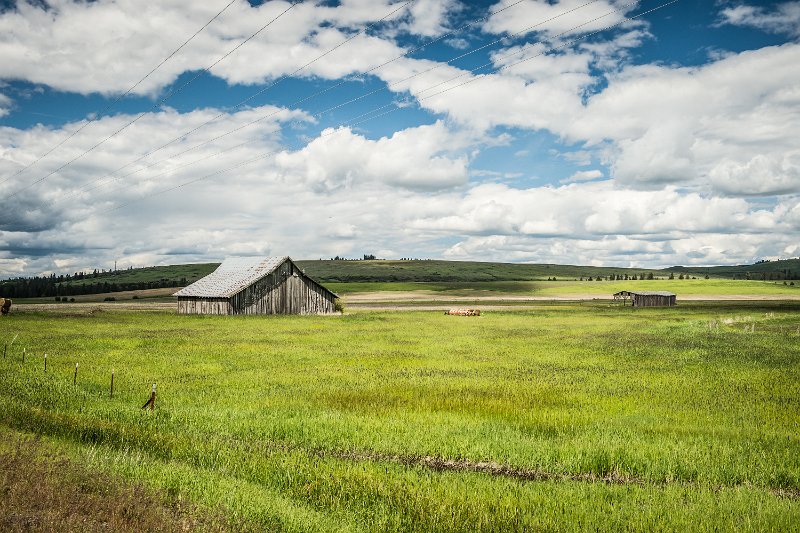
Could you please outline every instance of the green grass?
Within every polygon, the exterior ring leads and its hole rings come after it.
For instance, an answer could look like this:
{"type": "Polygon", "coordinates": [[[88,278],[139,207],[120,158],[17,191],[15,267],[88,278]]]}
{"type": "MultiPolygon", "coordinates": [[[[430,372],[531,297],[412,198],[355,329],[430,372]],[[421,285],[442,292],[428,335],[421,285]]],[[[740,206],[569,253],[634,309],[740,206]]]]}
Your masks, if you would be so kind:
{"type": "Polygon", "coordinates": [[[674,292],[680,296],[709,295],[741,295],[748,296],[761,295],[778,297],[782,295],[800,295],[800,281],[795,285],[784,285],[782,281],[757,281],[717,279],[673,280],[660,280],[612,281],[511,281],[489,282],[439,282],[435,283],[411,282],[373,282],[327,283],[326,287],[341,295],[355,294],[369,292],[398,292],[421,291],[450,296],[479,296],[484,297],[512,295],[543,296],[594,295],[610,298],[616,292],[623,290],[657,290],[674,292]]]}
{"type": "Polygon", "coordinates": [[[657,291],[671,291],[679,296],[710,295],[742,295],[746,296],[759,295],[771,296],[790,295],[800,296],[800,283],[795,285],[784,285],[782,281],[758,281],[715,279],[678,280],[669,280],[605,281],[597,282],[545,282],[537,284],[536,294],[543,296],[573,294],[594,294],[610,296],[617,292],[624,290],[657,291]]]}
{"type": "Polygon", "coordinates": [[[0,421],[13,430],[38,432],[82,463],[208,507],[224,505],[235,519],[256,528],[295,531],[419,531],[594,530],[599,529],[792,530],[800,519],[800,305],[750,302],[636,310],[606,304],[544,305],[525,312],[493,312],[477,318],[449,317],[434,313],[357,313],[333,317],[191,317],[164,313],[98,312],[72,315],[25,312],[2,319],[2,342],[20,334],[8,357],[0,360],[0,421]],[[466,471],[435,471],[417,462],[425,456],[475,463],[483,461],[540,474],[544,480],[533,481],[466,471]],[[153,413],[140,411],[152,382],[158,382],[158,409],[153,413]],[[107,398],[111,368],[116,370],[115,398],[107,398]],[[75,361],[80,363],[77,387],[71,384],[75,361]],[[575,480],[609,477],[623,483],[575,480]],[[42,370],[42,353],[48,352],[48,374],[42,370]],[[22,346],[30,353],[24,366],[19,358],[22,346]]]}
{"type": "Polygon", "coordinates": [[[188,264],[138,268],[99,273],[96,278],[90,274],[82,280],[71,280],[64,285],[82,285],[105,282],[119,284],[156,282],[162,280],[178,280],[184,278],[191,283],[213,272],[219,264],[215,263],[206,263],[202,264],[188,264]]]}
{"type": "MultiPolygon", "coordinates": [[[[800,276],[800,258],[747,265],[704,267],[672,267],[664,269],[646,269],[547,264],[530,264],[432,260],[414,261],[383,260],[359,261],[301,260],[296,262],[306,273],[322,282],[485,282],[546,280],[551,277],[573,279],[620,274],[636,275],[652,273],[656,277],[667,278],[672,271],[677,279],[679,273],[702,278],[707,274],[714,278],[731,278],[735,276],[742,279],[749,273],[755,279],[759,279],[762,273],[800,276]]],[[[217,267],[219,263],[205,263],[150,267],[101,273],[96,277],[89,276],[83,280],[73,280],[65,283],[77,285],[102,282],[121,284],[156,282],[163,280],[179,280],[184,277],[190,283],[210,273],[217,267]]]]}

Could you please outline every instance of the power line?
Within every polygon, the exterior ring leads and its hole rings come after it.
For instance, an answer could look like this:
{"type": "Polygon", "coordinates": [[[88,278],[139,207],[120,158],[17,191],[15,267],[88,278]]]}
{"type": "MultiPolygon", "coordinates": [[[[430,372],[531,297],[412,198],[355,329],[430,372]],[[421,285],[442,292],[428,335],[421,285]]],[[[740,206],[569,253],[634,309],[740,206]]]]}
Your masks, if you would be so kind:
{"type": "MultiPolygon", "coordinates": [[[[280,150],[265,153],[251,159],[238,163],[234,166],[219,170],[174,186],[151,193],[101,212],[103,213],[113,212],[152,197],[179,189],[184,187],[242,167],[272,156],[280,152],[280,150]]],[[[616,27],[678,2],[680,0],[672,0],[654,8],[630,17],[626,17],[621,21],[590,33],[585,34],[564,44],[551,47],[541,53],[504,66],[497,69],[497,72],[508,69],[546,54],[575,44],[592,36],[616,27]]],[[[481,79],[486,79],[485,74],[448,88],[418,100],[421,101],[450,91],[481,79]]],[[[367,118],[359,122],[350,124],[349,127],[381,117],[400,109],[396,107],[384,113],[367,118]]],[[[613,11],[602,16],[572,28],[559,35],[568,33],[613,13],[613,11]]],[[[319,136],[320,138],[338,133],[345,130],[341,126],[335,130],[319,136]]],[[[381,106],[384,108],[389,106],[381,106]]],[[[372,110],[371,113],[377,110],[372,110]]]]}
{"type": "MultiPolygon", "coordinates": [[[[371,94],[385,90],[392,86],[409,80],[442,67],[455,60],[463,58],[505,39],[499,39],[470,51],[459,55],[446,62],[416,73],[406,78],[402,79],[370,92],[312,115],[318,117],[330,111],[359,100],[371,94]]],[[[215,157],[255,141],[255,138],[181,165],[163,171],[149,177],[150,180],[215,157]]],[[[154,165],[192,150],[206,144],[252,125],[278,113],[279,110],[247,123],[201,144],[131,173],[124,175],[120,179],[129,176],[154,165]]],[[[608,16],[622,11],[639,2],[634,1],[592,19],[553,36],[555,39],[608,16]]],[[[596,2],[597,0],[592,0],[586,3],[566,11],[523,29],[509,36],[510,37],[529,31],[596,2]]],[[[420,94],[459,78],[482,69],[494,63],[490,62],[471,70],[420,91],[420,94]]],[[[395,104],[391,103],[357,116],[352,120],[358,120],[395,104]]],[[[520,53],[537,43],[529,43],[517,50],[500,58],[521,54],[520,53]]],[[[386,114],[389,112],[365,120],[361,120],[352,125],[359,124],[386,114]]],[[[129,187],[123,186],[110,192],[122,190],[129,187]]],[[[585,38],[596,33],[594,33],[583,36],[585,38]]],[[[427,98],[417,99],[420,101],[427,98]]],[[[93,190],[98,187],[88,189],[93,190]]]]}
{"type": "MultiPolygon", "coordinates": [[[[590,0],[590,1],[514,33],[486,44],[450,59],[445,63],[441,63],[375,90],[366,93],[342,103],[317,113],[311,116],[317,117],[360,100],[371,95],[378,93],[444,66],[452,62],[463,58],[515,36],[529,31],[596,2],[600,0],[590,0]]],[[[120,180],[211,143],[276,115],[283,110],[278,109],[194,146],[133,171],[118,177],[111,181],[120,180]]],[[[362,73],[361,75],[367,74],[456,33],[461,31],[505,10],[515,6],[524,0],[520,0],[465,25],[393,58],[362,73]]],[[[121,167],[112,172],[94,180],[83,186],[70,197],[80,192],[90,192],[101,185],[86,189],[86,185],[91,185],[112,175],[120,170],[145,158],[212,122],[226,113],[221,114],[156,149],[121,167]]],[[[290,104],[289,107],[297,106],[322,94],[343,85],[345,80],[332,86],[290,104]]],[[[257,140],[253,139],[244,143],[239,144],[212,155],[196,160],[196,162],[202,161],[257,140]]],[[[174,168],[153,176],[157,177],[175,170],[174,168]]],[[[633,4],[633,2],[614,11],[619,11],[633,4]]],[[[183,168],[195,162],[176,167],[183,168]]]]}
{"type": "Polygon", "coordinates": [[[233,48],[207,67],[200,71],[193,77],[181,86],[171,91],[147,110],[141,113],[123,126],[79,155],[68,161],[41,178],[7,196],[6,199],[12,198],[59,172],[74,162],[80,159],[98,147],[117,135],[142,118],[153,109],[157,108],[173,96],[179,93],[205,73],[225,59],[247,43],[301,2],[293,2],[287,8],[233,48]]]}
{"type": "Polygon", "coordinates": [[[17,171],[0,182],[1,185],[20,174],[47,156],[72,138],[86,127],[93,122],[98,120],[105,113],[115,106],[119,101],[129,94],[182,49],[215,20],[233,4],[237,0],[231,0],[227,5],[210,19],[199,29],[157,65],[151,69],[148,73],[116,98],[100,111],[96,113],[79,127],[53,147],[30,163],[17,171]]]}
{"type": "MultiPolygon", "coordinates": [[[[370,24],[333,47],[290,73],[282,76],[282,77],[236,104],[232,109],[237,109],[266,91],[298,73],[352,40],[365,33],[373,27],[389,18],[416,0],[409,0],[376,21],[370,24]]],[[[77,192],[86,190],[86,185],[91,185],[113,175],[122,170],[156,153],[227,115],[227,112],[223,111],[210,119],[126,164],[84,185],[77,192]]],[[[230,131],[191,148],[170,156],[130,173],[123,175],[119,179],[135,174],[160,163],[207,144],[234,132],[230,131]]],[[[344,84],[344,81],[291,104],[289,105],[297,105],[330,91],[344,84]]],[[[258,120],[233,131],[237,131],[254,123],[278,114],[280,109],[270,114],[262,117],[258,120]]],[[[364,72],[367,73],[389,63],[389,62],[364,72]]],[[[524,0],[518,0],[513,6],[524,0]]],[[[88,191],[93,190],[97,187],[91,187],[88,191]]]]}

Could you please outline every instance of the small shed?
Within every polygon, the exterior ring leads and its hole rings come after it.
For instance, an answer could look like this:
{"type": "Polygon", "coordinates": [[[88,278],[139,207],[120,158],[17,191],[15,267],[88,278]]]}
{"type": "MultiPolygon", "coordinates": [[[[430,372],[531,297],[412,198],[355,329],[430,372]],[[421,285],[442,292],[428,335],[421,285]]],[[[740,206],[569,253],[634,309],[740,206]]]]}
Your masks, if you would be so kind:
{"type": "Polygon", "coordinates": [[[624,305],[627,300],[630,299],[633,307],[649,307],[672,306],[676,306],[676,294],[665,291],[621,291],[614,294],[614,300],[622,299],[624,305]]]}
{"type": "Polygon", "coordinates": [[[246,257],[228,258],[211,274],[176,292],[179,314],[202,314],[225,315],[248,314],[334,314],[337,295],[306,275],[288,256],[278,257],[246,257]]]}

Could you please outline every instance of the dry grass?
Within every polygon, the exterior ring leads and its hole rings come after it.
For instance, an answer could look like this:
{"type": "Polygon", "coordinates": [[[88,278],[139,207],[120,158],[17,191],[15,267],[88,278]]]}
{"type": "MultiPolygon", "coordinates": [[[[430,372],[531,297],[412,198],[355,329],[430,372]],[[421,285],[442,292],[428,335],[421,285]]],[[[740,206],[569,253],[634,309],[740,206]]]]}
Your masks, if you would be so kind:
{"type": "Polygon", "coordinates": [[[127,484],[101,473],[89,471],[80,465],[52,452],[37,439],[14,432],[2,431],[3,444],[0,450],[0,531],[23,531],[27,532],[72,531],[94,532],[105,531],[123,532],[158,531],[223,531],[231,529],[223,520],[208,516],[194,507],[175,502],[168,504],[155,493],[140,486],[127,484]]]}

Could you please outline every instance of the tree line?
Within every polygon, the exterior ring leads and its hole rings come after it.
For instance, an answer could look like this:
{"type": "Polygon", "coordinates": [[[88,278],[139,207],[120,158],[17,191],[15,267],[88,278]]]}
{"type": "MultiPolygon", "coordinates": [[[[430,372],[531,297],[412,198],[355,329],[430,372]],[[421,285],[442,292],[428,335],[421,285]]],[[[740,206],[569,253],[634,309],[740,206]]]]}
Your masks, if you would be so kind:
{"type": "Polygon", "coordinates": [[[162,278],[158,280],[135,282],[120,282],[108,281],[104,278],[93,281],[101,272],[95,271],[89,274],[82,272],[71,275],[63,275],[37,276],[26,278],[17,278],[0,282],[0,296],[10,298],[57,297],[139,290],[184,286],[189,283],[185,277],[174,279],[162,278]],[[73,283],[80,280],[82,283],[73,283]]]}

